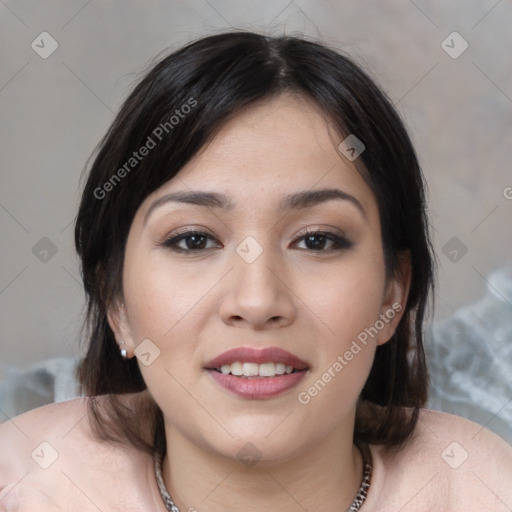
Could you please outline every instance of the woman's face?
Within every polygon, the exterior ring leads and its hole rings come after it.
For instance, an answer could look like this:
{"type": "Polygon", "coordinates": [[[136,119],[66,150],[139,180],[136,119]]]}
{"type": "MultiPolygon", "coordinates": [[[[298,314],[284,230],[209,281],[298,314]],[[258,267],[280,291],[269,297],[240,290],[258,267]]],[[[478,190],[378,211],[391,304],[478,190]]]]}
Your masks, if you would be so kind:
{"type": "Polygon", "coordinates": [[[373,194],[352,163],[337,150],[339,142],[318,107],[293,95],[282,95],[270,102],[249,108],[228,122],[211,142],[171,180],[147,197],[137,212],[128,237],[123,274],[124,308],[111,310],[108,317],[118,339],[132,356],[134,351],[148,389],[164,413],[167,430],[203,448],[233,458],[250,441],[264,460],[285,460],[305,451],[327,436],[339,434],[352,437],[356,401],[370,371],[376,346],[389,340],[398,322],[407,291],[396,281],[386,281],[378,208],[373,194]],[[251,349],[213,362],[220,355],[235,348],[251,349]],[[296,363],[277,351],[261,352],[267,348],[277,348],[296,356],[296,363]],[[303,370],[288,374],[283,365],[303,370]],[[233,376],[241,371],[253,376],[233,376]]]}

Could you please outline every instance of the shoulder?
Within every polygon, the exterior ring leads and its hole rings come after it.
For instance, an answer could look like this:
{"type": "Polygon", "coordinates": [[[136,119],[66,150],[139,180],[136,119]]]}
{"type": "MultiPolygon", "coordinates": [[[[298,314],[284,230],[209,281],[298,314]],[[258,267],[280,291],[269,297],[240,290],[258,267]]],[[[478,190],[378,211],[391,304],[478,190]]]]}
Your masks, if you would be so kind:
{"type": "Polygon", "coordinates": [[[376,448],[375,451],[386,476],[382,482],[383,494],[399,487],[402,504],[410,503],[408,510],[423,510],[422,506],[429,510],[447,509],[454,511],[471,509],[488,510],[506,510],[512,503],[512,490],[510,486],[512,479],[512,446],[495,434],[475,422],[450,414],[425,409],[420,412],[419,420],[412,439],[398,452],[392,453],[376,448]],[[420,508],[415,508],[414,504],[421,504],[420,508]]]}
{"type": "MultiPolygon", "coordinates": [[[[50,457],[51,447],[62,444],[67,434],[87,416],[87,398],[77,398],[62,402],[50,404],[27,412],[3,422],[0,426],[0,484],[8,477],[21,476],[27,471],[36,456],[38,447],[43,443],[43,458],[50,457]],[[47,444],[49,449],[44,454],[44,448],[47,444]]],[[[50,459],[46,458],[46,461],[40,460],[41,465],[49,464],[50,459]]],[[[54,453],[51,457],[55,457],[54,453]]]]}
{"type": "MultiPolygon", "coordinates": [[[[112,487],[120,491],[116,495],[116,505],[120,505],[119,496],[126,496],[126,510],[141,510],[136,505],[152,503],[147,490],[150,486],[142,480],[137,484],[137,469],[151,475],[151,456],[127,445],[120,445],[103,442],[96,438],[92,430],[88,415],[89,396],[48,405],[30,411],[0,424],[0,511],[5,504],[4,496],[12,500],[15,494],[25,500],[33,499],[39,503],[44,499],[50,501],[54,510],[60,510],[56,504],[65,509],[96,510],[100,503],[108,504],[112,487]]],[[[101,397],[95,397],[101,402],[107,402],[101,397]]]]}
{"type": "MultiPolygon", "coordinates": [[[[503,439],[480,424],[456,415],[426,409],[421,411],[415,442],[419,449],[431,447],[441,451],[439,455],[443,463],[442,467],[453,470],[466,466],[476,472],[481,468],[492,467],[508,472],[507,477],[512,478],[512,446],[503,439]]],[[[447,474],[452,474],[449,470],[447,474]]]]}

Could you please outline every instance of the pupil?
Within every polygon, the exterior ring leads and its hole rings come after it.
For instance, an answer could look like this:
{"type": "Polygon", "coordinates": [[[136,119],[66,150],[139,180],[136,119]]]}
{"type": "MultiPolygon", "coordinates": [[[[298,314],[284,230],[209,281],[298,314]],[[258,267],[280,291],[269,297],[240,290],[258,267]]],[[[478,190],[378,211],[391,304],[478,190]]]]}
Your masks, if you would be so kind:
{"type": "Polygon", "coordinates": [[[188,247],[191,248],[196,249],[201,247],[204,242],[204,238],[206,238],[202,235],[193,235],[188,238],[188,242],[192,242],[193,243],[188,243],[188,247]]]}
{"type": "Polygon", "coordinates": [[[321,235],[312,235],[308,237],[306,242],[309,248],[318,249],[323,247],[325,243],[325,236],[321,235]],[[319,242],[314,242],[315,238],[319,240],[319,242]],[[308,242],[312,242],[311,246],[308,242]]]}

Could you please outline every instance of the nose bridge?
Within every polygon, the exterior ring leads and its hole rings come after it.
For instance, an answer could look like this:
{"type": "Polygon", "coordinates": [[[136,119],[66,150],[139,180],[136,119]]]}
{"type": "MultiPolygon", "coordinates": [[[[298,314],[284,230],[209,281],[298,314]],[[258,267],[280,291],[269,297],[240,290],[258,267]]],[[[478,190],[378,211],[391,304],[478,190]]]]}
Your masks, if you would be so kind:
{"type": "Polygon", "coordinates": [[[268,301],[269,296],[275,295],[280,287],[278,281],[275,269],[281,268],[281,263],[276,248],[271,246],[270,237],[265,237],[259,236],[261,243],[253,236],[247,236],[236,248],[236,255],[234,259],[235,272],[239,290],[243,296],[246,291],[248,295],[255,294],[255,298],[258,294],[265,294],[268,301]]]}
{"type": "Polygon", "coordinates": [[[225,321],[235,318],[239,320],[243,319],[251,324],[261,326],[271,319],[286,323],[292,320],[294,312],[293,303],[288,289],[284,283],[286,277],[282,275],[285,267],[284,262],[280,258],[278,248],[271,246],[270,237],[259,236],[262,243],[258,242],[255,236],[248,236],[237,246],[232,258],[233,266],[229,286],[223,301],[222,315],[225,321]]]}

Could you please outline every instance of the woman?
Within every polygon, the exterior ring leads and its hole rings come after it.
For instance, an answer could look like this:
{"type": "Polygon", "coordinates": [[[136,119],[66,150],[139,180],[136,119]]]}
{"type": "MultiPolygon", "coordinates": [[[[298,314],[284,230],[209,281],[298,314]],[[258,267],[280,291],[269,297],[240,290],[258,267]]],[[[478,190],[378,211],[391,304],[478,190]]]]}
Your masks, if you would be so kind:
{"type": "Polygon", "coordinates": [[[422,174],[409,138],[390,102],[365,73],[343,55],[318,43],[291,37],[269,37],[247,32],[231,32],[203,38],[182,48],[154,66],[130,95],[101,143],[88,175],[74,231],[88,302],[88,348],[78,373],[86,397],[36,409],[0,426],[2,507],[10,510],[122,510],[225,511],[238,510],[313,511],[368,510],[506,510],[511,507],[512,449],[503,440],[476,424],[451,415],[424,410],[428,382],[423,346],[423,322],[433,282],[433,263],[426,216],[422,174]]]}

